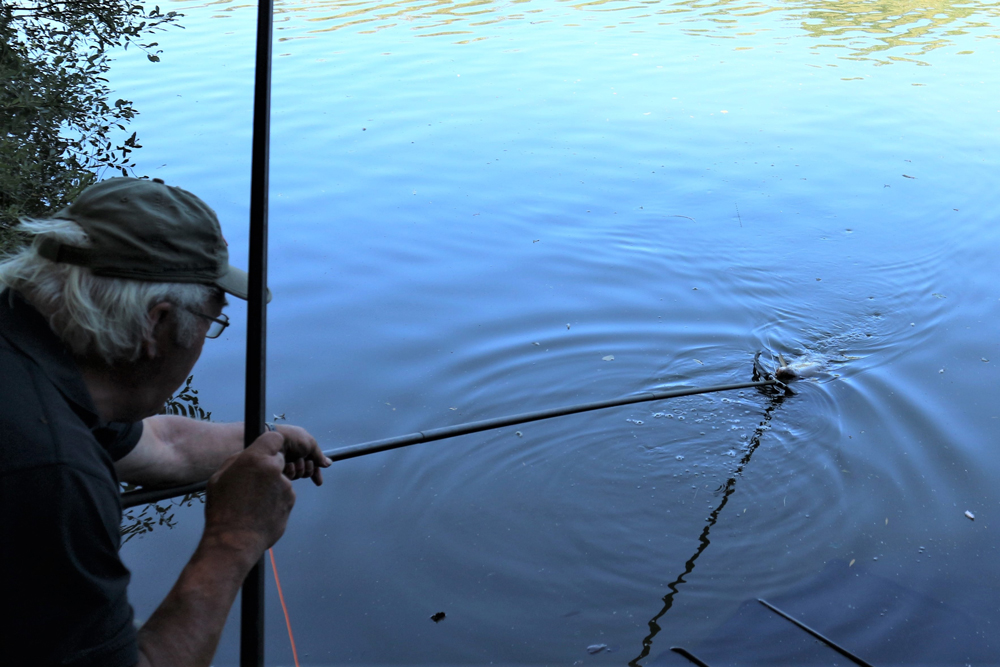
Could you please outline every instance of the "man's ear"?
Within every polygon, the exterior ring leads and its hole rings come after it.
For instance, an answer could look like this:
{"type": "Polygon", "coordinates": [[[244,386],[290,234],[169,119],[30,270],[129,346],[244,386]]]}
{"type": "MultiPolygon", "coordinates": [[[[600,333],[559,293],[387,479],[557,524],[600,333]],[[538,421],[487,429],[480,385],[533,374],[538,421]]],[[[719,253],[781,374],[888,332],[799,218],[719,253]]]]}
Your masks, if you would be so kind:
{"type": "Polygon", "coordinates": [[[149,325],[148,332],[143,342],[143,355],[150,359],[155,358],[165,342],[169,339],[171,334],[169,321],[175,307],[172,303],[160,302],[154,306],[148,311],[149,325]]]}

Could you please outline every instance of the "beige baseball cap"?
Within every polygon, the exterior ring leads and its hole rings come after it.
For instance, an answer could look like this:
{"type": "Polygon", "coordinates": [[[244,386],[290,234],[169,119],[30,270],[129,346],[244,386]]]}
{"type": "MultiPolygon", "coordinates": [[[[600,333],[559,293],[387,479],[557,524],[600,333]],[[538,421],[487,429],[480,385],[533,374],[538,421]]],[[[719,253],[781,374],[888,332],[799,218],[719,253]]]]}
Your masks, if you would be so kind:
{"type": "MultiPolygon", "coordinates": [[[[72,204],[56,213],[53,218],[70,220],[80,225],[92,243],[89,247],[70,246],[48,236],[37,237],[34,243],[39,255],[51,261],[86,267],[95,275],[153,282],[195,283],[215,286],[243,300],[248,299],[248,273],[229,264],[228,250],[216,213],[198,197],[176,186],[168,186],[160,179],[149,180],[119,177],[99,182],[83,191],[72,204]]],[[[272,298],[268,289],[267,300],[272,298]]]]}

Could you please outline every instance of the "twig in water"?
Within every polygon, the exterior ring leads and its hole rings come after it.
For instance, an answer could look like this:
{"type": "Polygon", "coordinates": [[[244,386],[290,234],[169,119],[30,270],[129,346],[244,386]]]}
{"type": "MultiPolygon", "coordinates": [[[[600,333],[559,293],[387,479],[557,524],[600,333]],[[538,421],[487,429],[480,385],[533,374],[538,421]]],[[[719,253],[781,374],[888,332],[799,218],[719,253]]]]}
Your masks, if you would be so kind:
{"type": "Polygon", "coordinates": [[[740,226],[742,229],[742,222],[738,207],[738,206],[739,205],[734,203],[736,207],[737,212],[739,221],[740,222],[740,226]]]}

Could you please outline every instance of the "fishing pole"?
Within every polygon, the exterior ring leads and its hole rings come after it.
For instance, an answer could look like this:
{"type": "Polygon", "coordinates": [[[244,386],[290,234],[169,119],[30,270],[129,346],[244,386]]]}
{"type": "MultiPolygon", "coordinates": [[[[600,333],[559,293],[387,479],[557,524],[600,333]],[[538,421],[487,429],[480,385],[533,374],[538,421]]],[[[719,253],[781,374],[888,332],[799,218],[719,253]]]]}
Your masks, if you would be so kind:
{"type": "MultiPolygon", "coordinates": [[[[332,461],[338,461],[428,442],[563,416],[633,404],[687,396],[751,388],[771,388],[788,392],[787,385],[772,377],[768,376],[753,382],[693,388],[685,388],[649,391],[608,400],[565,406],[427,430],[405,435],[324,451],[324,455],[332,461]]],[[[206,481],[172,488],[130,491],[122,494],[122,506],[126,508],[202,491],[206,488],[206,481]]]]}
{"type": "MultiPolygon", "coordinates": [[[[244,446],[248,447],[265,431],[267,260],[271,67],[273,0],[258,0],[255,71],[249,230],[249,272],[247,325],[244,446]]],[[[263,554],[244,581],[241,598],[240,643],[240,667],[264,667],[264,561],[263,554]]]]}

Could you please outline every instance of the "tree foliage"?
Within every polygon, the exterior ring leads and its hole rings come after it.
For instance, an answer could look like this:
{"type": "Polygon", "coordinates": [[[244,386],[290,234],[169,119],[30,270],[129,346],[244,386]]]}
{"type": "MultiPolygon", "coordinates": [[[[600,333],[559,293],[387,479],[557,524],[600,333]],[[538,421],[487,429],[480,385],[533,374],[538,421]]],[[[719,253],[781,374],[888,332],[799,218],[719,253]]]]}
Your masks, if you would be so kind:
{"type": "Polygon", "coordinates": [[[130,0],[0,0],[0,250],[14,241],[9,227],[22,217],[41,217],[63,207],[107,169],[127,175],[134,165],[129,154],[139,147],[135,133],[129,134],[125,126],[137,113],[128,99],[111,100],[111,91],[105,76],[110,66],[109,51],[118,48],[141,48],[153,63],[159,60],[156,42],[149,39],[155,32],[176,21],[178,13],[151,9],[130,0]]]}

